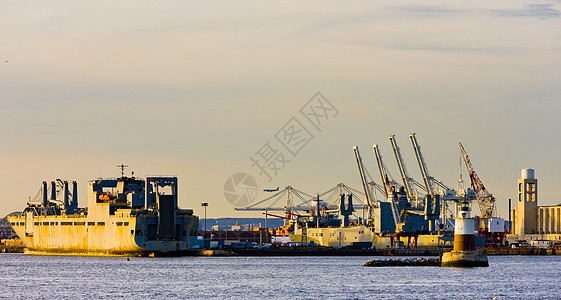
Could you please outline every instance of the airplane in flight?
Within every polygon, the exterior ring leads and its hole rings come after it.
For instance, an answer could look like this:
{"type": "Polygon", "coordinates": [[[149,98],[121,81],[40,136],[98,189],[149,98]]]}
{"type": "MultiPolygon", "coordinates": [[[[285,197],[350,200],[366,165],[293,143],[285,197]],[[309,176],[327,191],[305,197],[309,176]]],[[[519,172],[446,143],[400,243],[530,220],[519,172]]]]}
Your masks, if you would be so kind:
{"type": "Polygon", "coordinates": [[[278,191],[280,187],[275,188],[277,189],[265,189],[262,191],[267,192],[273,192],[278,191]]]}

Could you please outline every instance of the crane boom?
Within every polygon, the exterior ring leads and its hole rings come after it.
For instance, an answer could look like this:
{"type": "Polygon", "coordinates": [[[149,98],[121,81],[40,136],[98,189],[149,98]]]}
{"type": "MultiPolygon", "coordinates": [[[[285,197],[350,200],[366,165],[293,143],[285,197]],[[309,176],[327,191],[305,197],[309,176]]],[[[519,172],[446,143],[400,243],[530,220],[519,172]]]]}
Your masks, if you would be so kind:
{"type": "Polygon", "coordinates": [[[418,205],[417,200],[417,194],[414,188],[413,183],[414,180],[409,176],[401,155],[400,150],[395,140],[395,135],[391,135],[389,138],[390,140],[400,173],[409,201],[418,205]]]}
{"type": "Polygon", "coordinates": [[[429,175],[429,172],[424,159],[421,152],[420,147],[417,142],[414,132],[410,136],[411,141],[418,163],[423,180],[426,189],[428,194],[434,195],[437,193],[436,189],[434,185],[434,181],[433,177],[429,175]]]}
{"type": "Polygon", "coordinates": [[[381,155],[379,152],[378,145],[374,143],[373,148],[374,154],[376,158],[381,178],[384,187],[386,199],[390,201],[393,219],[397,229],[400,219],[396,203],[391,190],[391,184],[388,177],[388,173],[383,163],[381,155]]]}
{"type": "Polygon", "coordinates": [[[461,142],[459,144],[462,155],[467,169],[470,177],[472,187],[474,190],[476,197],[481,213],[481,218],[489,218],[493,216],[496,209],[495,206],[495,198],[488,192],[476,173],[466,152],[461,142]]]}
{"type": "Polygon", "coordinates": [[[354,146],[353,148],[358,168],[366,198],[368,207],[372,209],[373,205],[372,196],[369,189],[367,181],[364,167],[358,148],[358,146],[354,146]]]}
{"type": "Polygon", "coordinates": [[[379,152],[378,145],[374,143],[373,148],[374,154],[377,162],[382,182],[384,187],[385,195],[387,197],[389,196],[391,187],[390,188],[390,183],[388,178],[387,171],[384,165],[383,164],[382,158],[379,152]]]}

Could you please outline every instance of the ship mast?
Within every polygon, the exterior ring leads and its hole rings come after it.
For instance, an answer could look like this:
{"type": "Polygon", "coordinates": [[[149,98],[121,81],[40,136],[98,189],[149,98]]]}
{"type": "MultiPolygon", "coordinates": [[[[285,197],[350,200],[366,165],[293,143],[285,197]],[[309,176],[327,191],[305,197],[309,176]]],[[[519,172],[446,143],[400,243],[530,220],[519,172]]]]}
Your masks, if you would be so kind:
{"type": "Polygon", "coordinates": [[[124,172],[125,168],[129,167],[128,166],[123,164],[116,166],[121,169],[121,177],[123,177],[124,179],[125,175],[124,177],[124,172]]]}

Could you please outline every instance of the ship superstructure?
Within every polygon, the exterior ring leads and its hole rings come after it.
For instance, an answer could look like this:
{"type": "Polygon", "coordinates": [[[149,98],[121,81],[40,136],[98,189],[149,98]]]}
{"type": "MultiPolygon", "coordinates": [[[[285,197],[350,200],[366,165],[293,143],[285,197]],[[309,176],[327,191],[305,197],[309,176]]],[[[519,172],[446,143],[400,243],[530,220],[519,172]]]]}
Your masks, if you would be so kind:
{"type": "Polygon", "coordinates": [[[68,182],[59,180],[51,183],[49,198],[47,183],[43,182],[39,201],[30,202],[20,215],[8,217],[10,223],[27,248],[29,253],[58,253],[104,255],[172,255],[181,254],[195,244],[199,218],[193,215],[193,209],[178,209],[177,177],[148,177],[144,179],[123,176],[119,178],[93,180],[88,183],[88,208],[78,208],[77,193],[77,184],[73,181],[73,190],[70,194],[68,182]],[[57,201],[57,190],[62,199],[57,201]]]}

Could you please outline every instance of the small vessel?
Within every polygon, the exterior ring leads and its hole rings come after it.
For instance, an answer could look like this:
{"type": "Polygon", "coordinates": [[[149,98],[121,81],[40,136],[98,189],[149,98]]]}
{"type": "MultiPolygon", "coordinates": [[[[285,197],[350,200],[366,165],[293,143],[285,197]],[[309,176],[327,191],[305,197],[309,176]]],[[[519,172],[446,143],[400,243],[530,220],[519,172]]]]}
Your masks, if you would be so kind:
{"type": "Polygon", "coordinates": [[[59,180],[51,182],[50,189],[44,180],[40,192],[34,201],[28,202],[27,206],[19,215],[9,216],[8,220],[25,245],[27,254],[64,254],[87,255],[137,255],[141,256],[178,255],[186,254],[196,241],[199,218],[193,214],[193,209],[178,209],[177,177],[147,177],[143,179],[125,176],[123,171],[121,178],[99,179],[89,181],[88,192],[88,208],[78,208],[77,185],[74,180],[71,193],[67,181],[59,180]]]}

